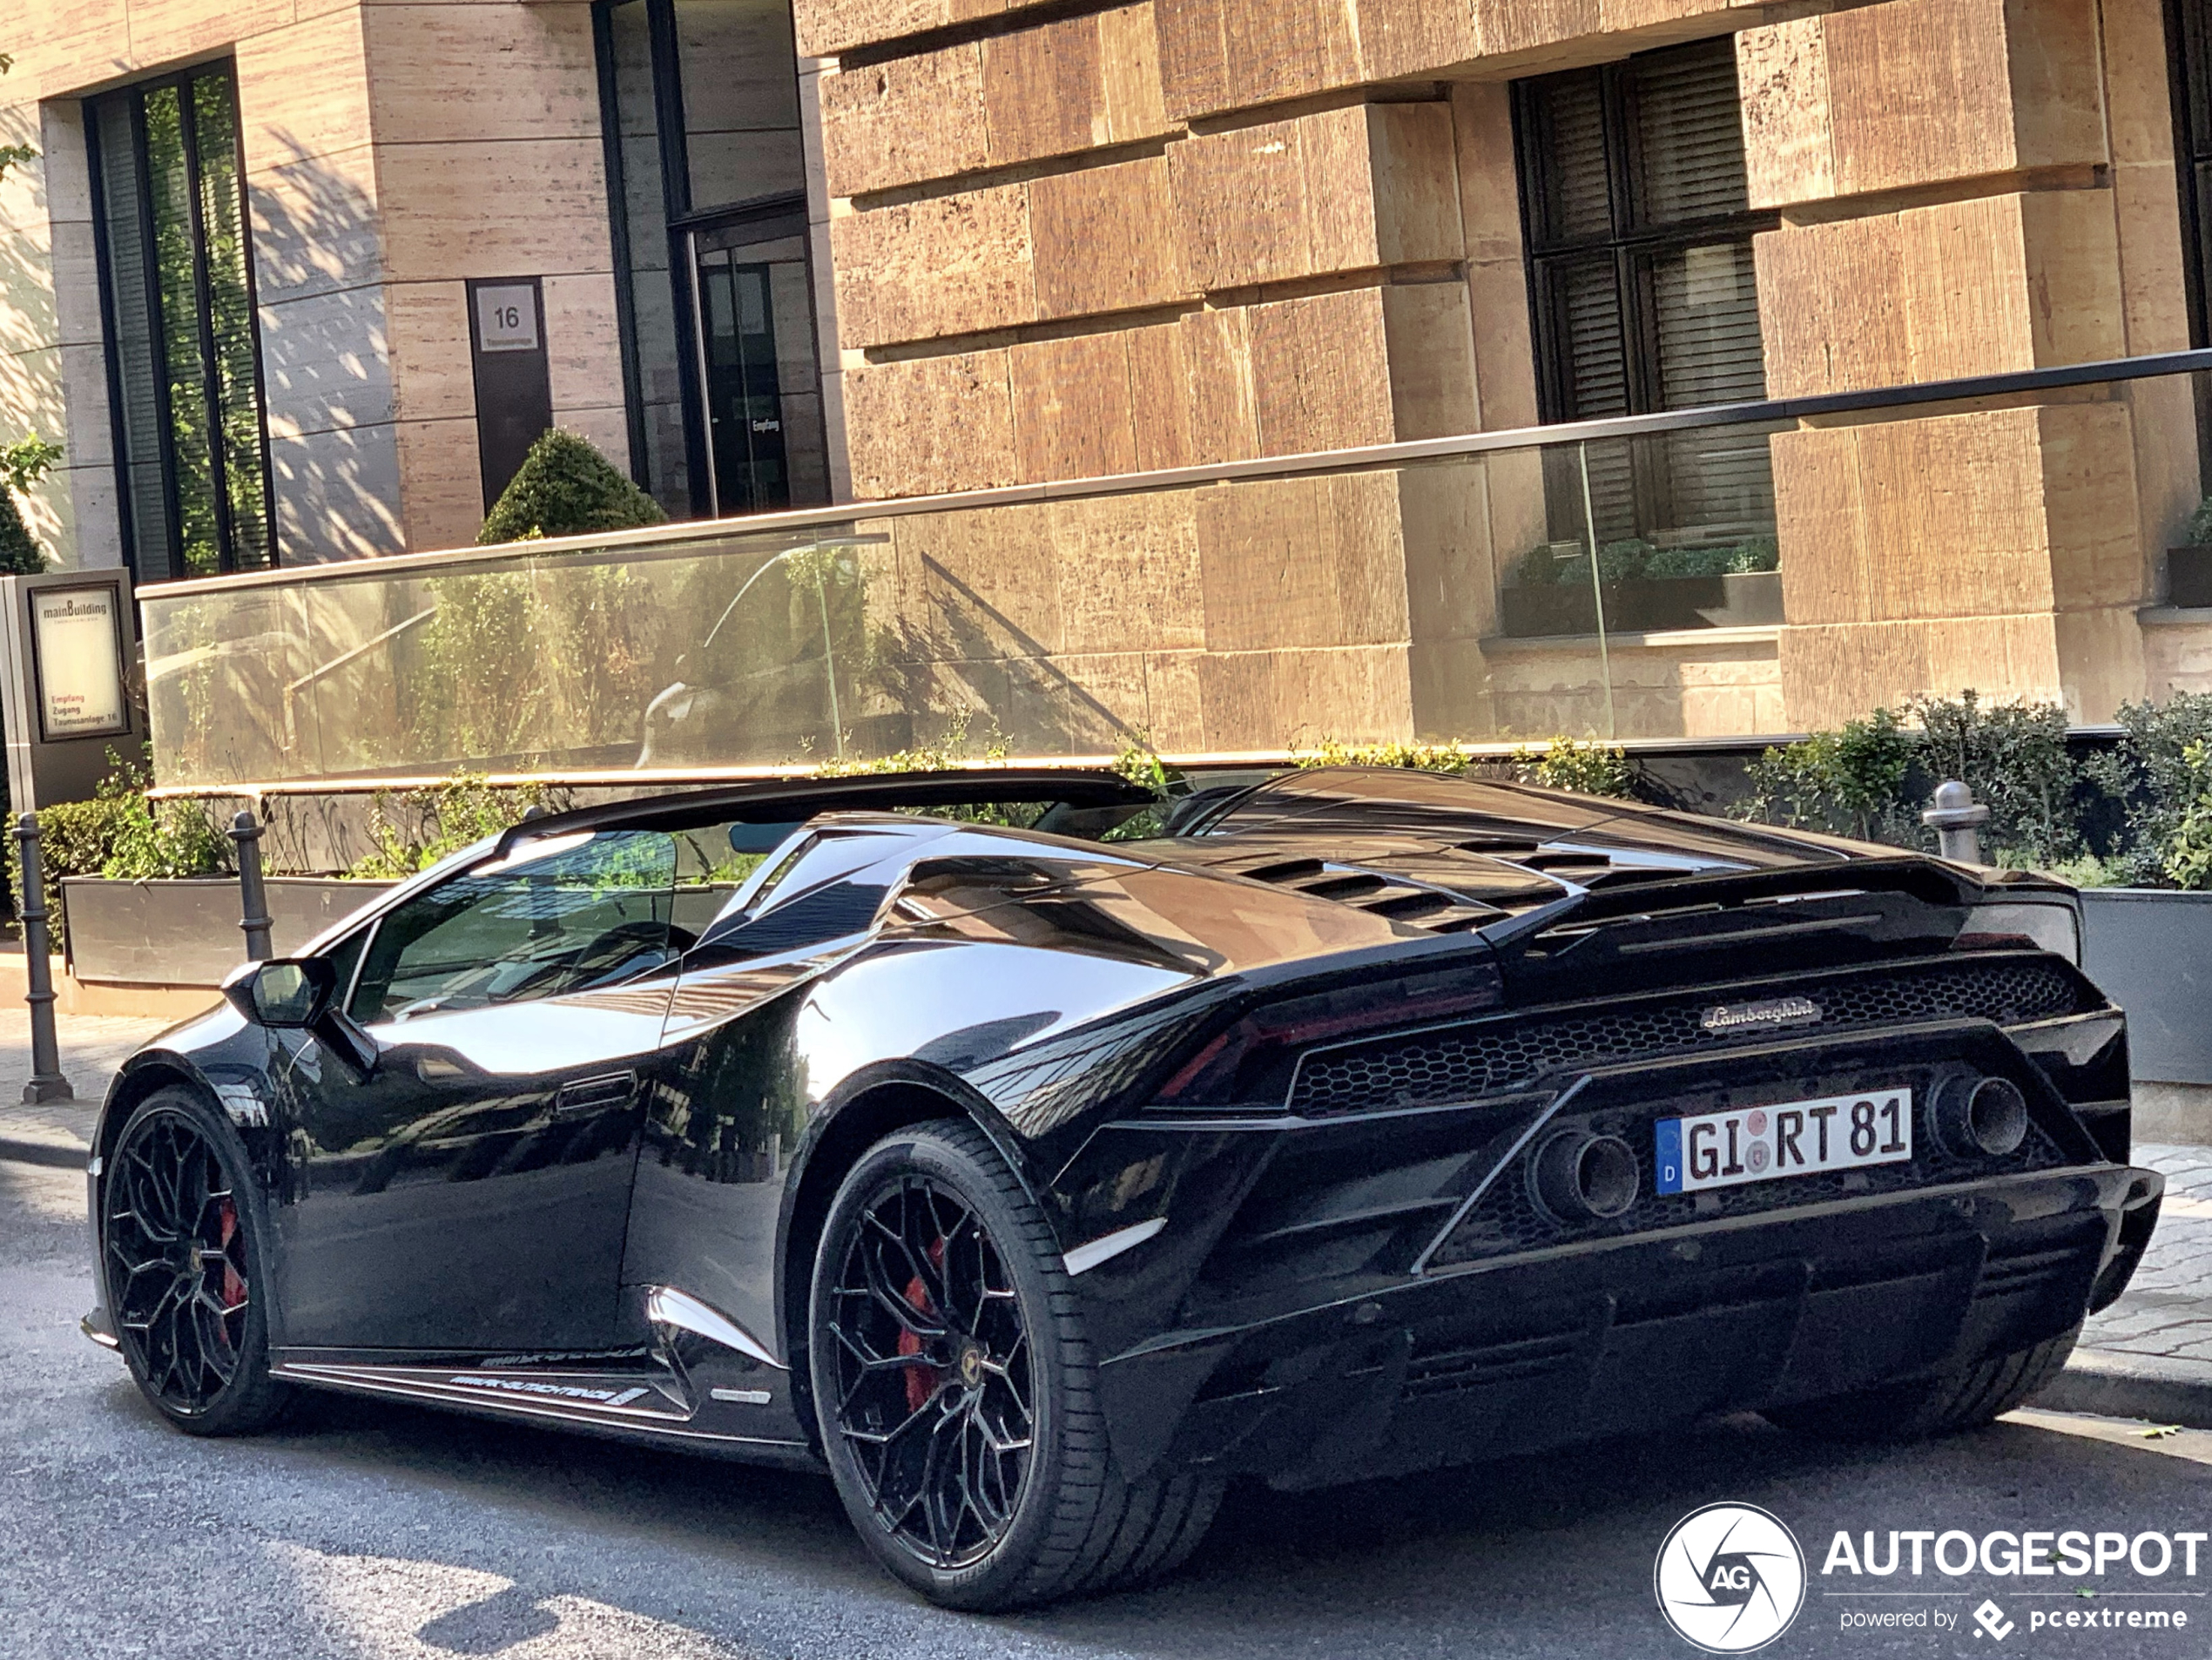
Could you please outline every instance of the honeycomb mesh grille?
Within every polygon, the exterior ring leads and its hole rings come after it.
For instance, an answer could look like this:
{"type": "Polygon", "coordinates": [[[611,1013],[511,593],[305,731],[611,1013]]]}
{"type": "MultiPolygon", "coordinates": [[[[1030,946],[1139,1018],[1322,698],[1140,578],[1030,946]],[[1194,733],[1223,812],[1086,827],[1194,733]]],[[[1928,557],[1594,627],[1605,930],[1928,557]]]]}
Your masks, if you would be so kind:
{"type": "MultiPolygon", "coordinates": [[[[1308,1053],[1302,1059],[1291,1090],[1290,1110],[1308,1116],[1467,1100],[1513,1089],[1561,1069],[1724,1047],[1743,1039],[1707,1034],[1699,1022],[1722,994],[1708,994],[1521,1019],[1498,1018],[1308,1053]]],[[[1818,1032],[1949,1018],[1979,1018],[2008,1024],[2081,1011],[2085,994],[2074,976],[2054,962],[2028,959],[1932,965],[1791,982],[1787,990],[1811,997],[1823,1010],[1818,1032]]]]}

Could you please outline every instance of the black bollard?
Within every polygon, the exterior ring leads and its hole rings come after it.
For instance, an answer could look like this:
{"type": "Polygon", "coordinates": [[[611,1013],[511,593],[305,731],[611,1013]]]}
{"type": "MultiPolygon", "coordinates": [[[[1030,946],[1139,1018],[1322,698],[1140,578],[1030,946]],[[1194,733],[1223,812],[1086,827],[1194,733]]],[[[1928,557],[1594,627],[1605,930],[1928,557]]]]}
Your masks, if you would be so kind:
{"type": "Polygon", "coordinates": [[[32,1074],[24,1089],[23,1099],[29,1105],[73,1099],[73,1088],[60,1069],[51,970],[48,915],[44,897],[39,828],[35,813],[21,813],[14,828],[19,848],[23,889],[20,912],[26,962],[26,996],[31,1032],[32,1074]]]}
{"type": "Polygon", "coordinates": [[[272,955],[271,931],[272,921],[268,914],[260,848],[262,831],[252,811],[242,810],[236,814],[227,833],[235,844],[241,908],[240,927],[245,935],[248,961],[267,961],[272,955]]]}

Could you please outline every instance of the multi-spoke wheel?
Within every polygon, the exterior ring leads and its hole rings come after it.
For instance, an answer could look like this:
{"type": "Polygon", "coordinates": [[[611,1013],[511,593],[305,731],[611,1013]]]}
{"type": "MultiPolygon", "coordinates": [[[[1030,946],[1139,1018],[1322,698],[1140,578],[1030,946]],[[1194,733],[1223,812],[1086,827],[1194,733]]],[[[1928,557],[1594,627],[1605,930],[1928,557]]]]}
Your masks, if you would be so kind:
{"type": "Polygon", "coordinates": [[[1177,1564],[1203,1535],[1218,1498],[1218,1485],[1185,1474],[1130,1484],[1114,1472],[1096,1402],[1096,1373],[1073,1293],[1049,1227],[986,1137],[966,1121],[941,1121],[900,1132],[873,1147],[847,1177],[831,1211],[817,1258],[812,1299],[810,1375],[824,1447],[848,1513],[880,1560],[907,1582],[948,1605],[991,1610],[1145,1578],[1177,1564]]]}
{"type": "Polygon", "coordinates": [[[262,1427],[281,1409],[286,1391],[268,1377],[265,1312],[256,1292],[260,1275],[254,1232],[260,1213],[231,1134],[206,1107],[184,1092],[164,1090],[143,1103],[128,1121],[105,1167],[100,1221],[103,1262],[111,1314],[130,1368],[147,1398],[173,1422],[199,1434],[238,1434],[262,1427]]]}

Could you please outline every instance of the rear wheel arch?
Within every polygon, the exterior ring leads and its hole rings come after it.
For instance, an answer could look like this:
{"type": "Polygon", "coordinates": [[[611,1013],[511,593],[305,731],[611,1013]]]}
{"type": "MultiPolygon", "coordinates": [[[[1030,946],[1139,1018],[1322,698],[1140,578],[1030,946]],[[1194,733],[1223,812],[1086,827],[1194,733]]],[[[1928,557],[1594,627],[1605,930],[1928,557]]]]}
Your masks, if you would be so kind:
{"type": "Polygon", "coordinates": [[[1028,1165],[1004,1126],[947,1087],[902,1076],[869,1084],[834,1108],[805,1148],[796,1186],[786,1205],[779,1252],[778,1318],[795,1403],[810,1440],[815,1434],[807,1351],[810,1301],[814,1258],[833,1200],[845,1178],[875,1144],[903,1129],[948,1117],[972,1121],[995,1144],[1020,1178],[1028,1165]]]}

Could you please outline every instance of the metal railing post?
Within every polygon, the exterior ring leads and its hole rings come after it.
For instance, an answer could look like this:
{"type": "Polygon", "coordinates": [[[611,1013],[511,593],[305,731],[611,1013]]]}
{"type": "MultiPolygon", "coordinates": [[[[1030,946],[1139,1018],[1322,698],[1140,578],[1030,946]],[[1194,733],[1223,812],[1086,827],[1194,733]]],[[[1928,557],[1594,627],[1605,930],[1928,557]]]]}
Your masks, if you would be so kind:
{"type": "Polygon", "coordinates": [[[40,832],[36,813],[24,813],[16,820],[15,833],[18,845],[23,890],[20,914],[26,966],[26,995],[31,1036],[32,1074],[24,1089],[23,1100],[29,1104],[73,1099],[73,1088],[61,1071],[54,1009],[56,997],[51,982],[48,914],[45,906],[39,844],[40,832]]]}
{"type": "Polygon", "coordinates": [[[1990,819],[1990,808],[1973,802],[1969,786],[1958,780],[1943,781],[1934,792],[1932,806],[1921,814],[1923,823],[1938,831],[1939,856],[1953,862],[1978,866],[1984,863],[1979,845],[1979,827],[1990,819]]]}
{"type": "Polygon", "coordinates": [[[227,833],[235,844],[241,908],[240,928],[246,937],[247,960],[266,961],[272,956],[271,932],[272,920],[268,914],[260,847],[262,830],[252,811],[242,810],[234,816],[227,833]]]}

